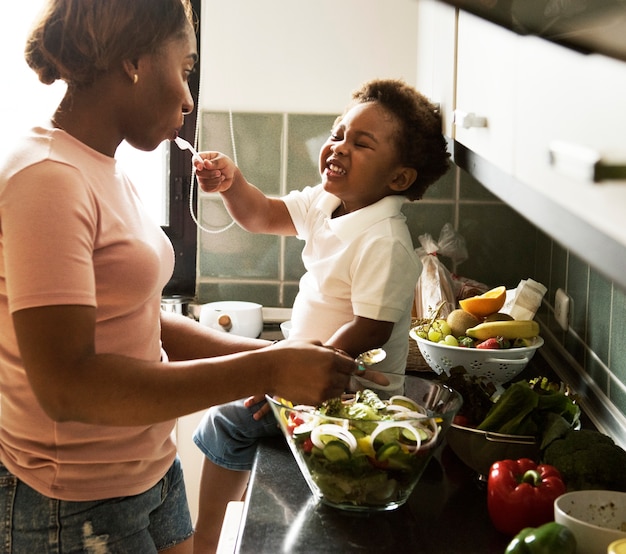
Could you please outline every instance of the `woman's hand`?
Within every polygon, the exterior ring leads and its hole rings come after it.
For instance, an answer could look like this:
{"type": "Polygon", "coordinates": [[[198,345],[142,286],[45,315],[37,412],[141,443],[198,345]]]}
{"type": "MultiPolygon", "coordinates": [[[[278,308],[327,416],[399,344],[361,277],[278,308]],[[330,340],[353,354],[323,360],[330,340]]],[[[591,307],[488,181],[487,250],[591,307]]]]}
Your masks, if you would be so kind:
{"type": "Polygon", "coordinates": [[[326,346],[321,346],[319,342],[314,343],[303,341],[282,341],[266,350],[276,357],[272,365],[274,367],[272,381],[275,385],[269,393],[289,400],[293,402],[317,406],[327,399],[340,396],[346,391],[352,375],[358,372],[359,376],[381,385],[389,384],[387,378],[382,374],[374,370],[359,371],[353,358],[341,350],[326,346]]]}

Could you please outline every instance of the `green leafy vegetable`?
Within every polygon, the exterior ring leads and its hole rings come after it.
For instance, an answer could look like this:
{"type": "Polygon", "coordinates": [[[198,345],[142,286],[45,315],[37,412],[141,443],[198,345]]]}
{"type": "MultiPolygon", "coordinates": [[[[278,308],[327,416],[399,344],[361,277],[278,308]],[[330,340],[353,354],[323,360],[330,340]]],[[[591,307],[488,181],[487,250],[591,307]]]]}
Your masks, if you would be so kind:
{"type": "Polygon", "coordinates": [[[490,410],[478,429],[486,431],[517,435],[530,435],[542,437],[547,433],[552,425],[571,427],[578,422],[580,415],[580,409],[564,385],[553,383],[543,376],[529,381],[518,381],[507,388],[490,410]],[[563,422],[558,422],[560,417],[563,422]]]}

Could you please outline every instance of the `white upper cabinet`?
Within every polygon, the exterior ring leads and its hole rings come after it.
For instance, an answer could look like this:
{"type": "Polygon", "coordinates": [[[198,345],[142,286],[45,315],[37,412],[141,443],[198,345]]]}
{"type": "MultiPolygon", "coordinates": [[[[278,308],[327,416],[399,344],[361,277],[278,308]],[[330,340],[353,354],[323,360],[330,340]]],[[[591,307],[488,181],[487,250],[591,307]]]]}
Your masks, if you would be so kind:
{"type": "Polygon", "coordinates": [[[435,0],[421,0],[418,4],[417,61],[417,73],[416,88],[433,102],[439,104],[442,113],[444,133],[448,136],[452,137],[454,98],[456,38],[456,8],[435,0]]]}
{"type": "Polygon", "coordinates": [[[624,221],[626,206],[626,142],[624,135],[626,128],[626,63],[597,55],[585,55],[534,37],[521,37],[518,52],[515,103],[514,175],[519,181],[538,190],[606,234],[626,245],[626,225],[624,221]],[[621,173],[621,181],[613,178],[621,173]]]}
{"type": "Polygon", "coordinates": [[[528,220],[626,289],[626,84],[626,62],[596,54],[586,55],[537,37],[520,35],[459,9],[455,9],[456,24],[447,4],[435,6],[431,0],[419,0],[419,25],[417,83],[420,88],[443,108],[445,133],[463,147],[454,152],[456,162],[479,179],[490,190],[523,214],[528,220]],[[456,46],[456,61],[451,63],[450,46],[456,46]]]}
{"type": "Polygon", "coordinates": [[[506,172],[512,172],[514,151],[513,147],[514,123],[515,69],[519,36],[466,12],[460,10],[458,18],[456,86],[456,104],[454,112],[454,139],[506,172]]]}

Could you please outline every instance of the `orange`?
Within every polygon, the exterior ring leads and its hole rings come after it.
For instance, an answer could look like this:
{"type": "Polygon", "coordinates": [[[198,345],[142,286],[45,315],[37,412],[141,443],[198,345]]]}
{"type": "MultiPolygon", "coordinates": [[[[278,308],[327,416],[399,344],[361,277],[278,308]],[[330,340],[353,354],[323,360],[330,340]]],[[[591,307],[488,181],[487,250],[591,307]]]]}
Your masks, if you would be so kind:
{"type": "Polygon", "coordinates": [[[483,294],[458,301],[463,310],[479,318],[483,318],[499,311],[504,305],[506,298],[506,286],[499,286],[488,291],[483,294]]]}

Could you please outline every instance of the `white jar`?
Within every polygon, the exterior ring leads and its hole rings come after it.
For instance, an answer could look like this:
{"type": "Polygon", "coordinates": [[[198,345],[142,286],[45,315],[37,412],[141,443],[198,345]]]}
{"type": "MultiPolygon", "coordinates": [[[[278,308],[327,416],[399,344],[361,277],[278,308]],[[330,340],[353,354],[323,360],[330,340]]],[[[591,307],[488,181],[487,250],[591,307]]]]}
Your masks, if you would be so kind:
{"type": "Polygon", "coordinates": [[[263,318],[262,305],[253,302],[237,301],[220,301],[201,305],[199,322],[203,325],[224,332],[228,332],[235,335],[253,338],[259,337],[263,329],[263,318]]]}

